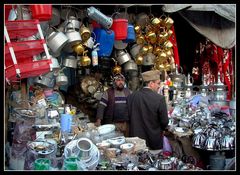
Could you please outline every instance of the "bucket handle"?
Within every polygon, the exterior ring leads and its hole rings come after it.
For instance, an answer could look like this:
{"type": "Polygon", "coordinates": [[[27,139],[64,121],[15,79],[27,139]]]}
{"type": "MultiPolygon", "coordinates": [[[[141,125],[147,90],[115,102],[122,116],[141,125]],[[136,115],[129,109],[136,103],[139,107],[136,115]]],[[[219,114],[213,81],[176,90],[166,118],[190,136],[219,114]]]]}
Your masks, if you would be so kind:
{"type": "MultiPolygon", "coordinates": [[[[114,12],[111,16],[112,19],[115,19],[113,17],[117,17],[115,15],[119,15],[120,13],[118,11],[114,12]]],[[[115,18],[116,19],[116,18],[115,18]]]]}

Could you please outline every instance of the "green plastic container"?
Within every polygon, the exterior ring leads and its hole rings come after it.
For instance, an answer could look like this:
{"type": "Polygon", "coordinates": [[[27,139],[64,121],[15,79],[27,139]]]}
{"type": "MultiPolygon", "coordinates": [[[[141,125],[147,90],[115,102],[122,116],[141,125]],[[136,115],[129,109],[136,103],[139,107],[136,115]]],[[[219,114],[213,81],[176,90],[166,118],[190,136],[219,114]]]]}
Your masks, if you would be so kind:
{"type": "Polygon", "coordinates": [[[38,158],[40,159],[36,159],[34,162],[34,170],[49,170],[50,168],[51,161],[49,159],[43,158],[38,158]]]}
{"type": "Polygon", "coordinates": [[[65,159],[64,160],[64,170],[79,170],[78,165],[78,164],[80,160],[79,158],[75,157],[70,157],[65,159]]]}

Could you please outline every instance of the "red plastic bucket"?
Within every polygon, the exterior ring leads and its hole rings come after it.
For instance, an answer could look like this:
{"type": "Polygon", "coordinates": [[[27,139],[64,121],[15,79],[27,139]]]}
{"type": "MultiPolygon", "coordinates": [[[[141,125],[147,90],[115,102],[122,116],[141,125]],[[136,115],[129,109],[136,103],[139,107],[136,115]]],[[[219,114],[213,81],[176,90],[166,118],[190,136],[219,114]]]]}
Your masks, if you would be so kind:
{"type": "Polygon", "coordinates": [[[128,21],[127,19],[126,19],[114,19],[111,28],[114,31],[115,35],[115,40],[123,40],[127,38],[128,21]]]}
{"type": "Polygon", "coordinates": [[[51,20],[52,14],[52,5],[43,5],[39,4],[37,5],[30,5],[30,6],[32,13],[32,18],[35,19],[39,19],[39,21],[46,21],[51,20]]]}

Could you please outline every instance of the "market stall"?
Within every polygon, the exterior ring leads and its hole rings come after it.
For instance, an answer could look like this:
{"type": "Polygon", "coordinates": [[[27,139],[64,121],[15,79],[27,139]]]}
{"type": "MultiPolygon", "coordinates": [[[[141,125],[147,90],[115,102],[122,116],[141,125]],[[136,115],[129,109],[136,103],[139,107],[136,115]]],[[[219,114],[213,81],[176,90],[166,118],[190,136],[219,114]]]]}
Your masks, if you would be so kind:
{"type": "MultiPolygon", "coordinates": [[[[180,26],[177,22],[181,17],[188,18],[191,9],[187,8],[178,16],[175,12],[179,10],[165,5],[55,5],[47,4],[15,5],[7,4],[5,8],[5,21],[4,25],[5,47],[5,125],[6,129],[5,154],[6,169],[11,170],[79,170],[83,171],[100,170],[146,170],[150,171],[163,170],[218,170],[231,169],[235,162],[235,136],[236,114],[234,66],[235,60],[235,38],[229,35],[228,40],[219,44],[220,39],[206,34],[204,28],[199,29],[202,36],[196,36],[191,52],[193,57],[186,59],[182,50],[184,43],[183,36],[178,35],[180,26]],[[106,124],[98,127],[94,125],[97,106],[104,91],[113,84],[113,75],[120,73],[124,74],[127,80],[126,86],[133,91],[140,89],[143,83],[141,73],[152,69],[161,71],[162,84],[159,93],[164,95],[168,107],[169,125],[164,134],[164,148],[159,152],[155,152],[146,146],[146,141],[138,137],[125,137],[123,133],[117,131],[115,124],[106,124]],[[210,156],[202,157],[204,150],[206,155],[211,152],[210,156]]],[[[235,24],[232,18],[227,22],[223,20],[223,24],[230,24],[231,31],[235,29],[235,24]]],[[[198,26],[194,25],[194,18],[187,21],[198,31],[198,26]]],[[[179,6],[181,10],[187,7],[179,6]]]]}

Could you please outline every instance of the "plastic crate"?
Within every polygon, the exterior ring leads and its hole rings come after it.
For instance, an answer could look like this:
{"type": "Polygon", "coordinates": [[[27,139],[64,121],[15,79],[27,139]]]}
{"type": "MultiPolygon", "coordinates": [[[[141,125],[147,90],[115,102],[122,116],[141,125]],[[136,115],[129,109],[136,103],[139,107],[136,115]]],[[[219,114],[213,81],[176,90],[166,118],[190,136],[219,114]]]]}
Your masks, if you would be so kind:
{"type": "MultiPolygon", "coordinates": [[[[19,70],[20,68],[20,79],[27,78],[32,77],[38,76],[42,74],[48,73],[50,70],[50,66],[51,60],[47,59],[48,60],[43,60],[33,61],[28,63],[18,64],[19,70]]],[[[19,78],[17,78],[16,73],[16,67],[17,66],[13,65],[8,67],[5,69],[5,76],[8,80],[13,81],[18,80],[19,78]]]]}
{"type": "Polygon", "coordinates": [[[32,56],[37,55],[44,51],[43,43],[45,43],[45,40],[28,40],[30,41],[17,42],[13,42],[5,44],[5,56],[8,60],[9,55],[11,57],[10,51],[9,48],[12,45],[15,55],[17,60],[25,58],[34,57],[32,56]]]}
{"type": "Polygon", "coordinates": [[[26,38],[31,36],[37,33],[38,31],[37,24],[39,24],[39,20],[35,19],[33,20],[22,20],[10,21],[6,21],[5,24],[9,34],[10,39],[19,38],[26,38]]]}

